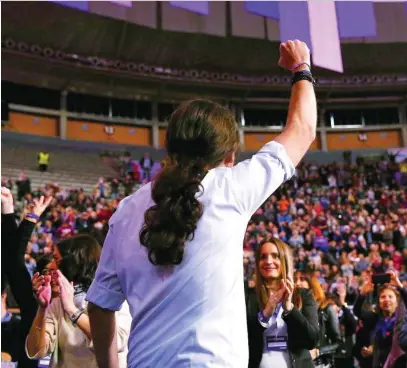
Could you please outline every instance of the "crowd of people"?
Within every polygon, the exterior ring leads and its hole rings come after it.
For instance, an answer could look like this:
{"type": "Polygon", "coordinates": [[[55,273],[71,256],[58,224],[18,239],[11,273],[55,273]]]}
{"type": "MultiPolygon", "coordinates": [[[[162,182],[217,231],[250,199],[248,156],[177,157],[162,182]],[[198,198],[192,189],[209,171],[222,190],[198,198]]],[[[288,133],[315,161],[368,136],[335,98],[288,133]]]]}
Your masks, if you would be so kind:
{"type": "MultiPolygon", "coordinates": [[[[306,289],[311,289],[319,307],[320,315],[319,323],[324,324],[327,336],[320,344],[335,347],[336,366],[348,367],[359,362],[360,367],[371,367],[373,357],[372,342],[366,329],[374,329],[374,322],[370,327],[364,324],[362,316],[367,309],[362,310],[358,290],[374,275],[393,271],[403,286],[407,288],[407,193],[400,175],[400,165],[385,160],[374,162],[359,162],[353,165],[335,164],[320,166],[313,164],[303,164],[298,167],[295,176],[279,188],[256,212],[248,224],[244,245],[244,265],[247,296],[253,293],[256,282],[256,253],[265,242],[278,238],[288,245],[292,251],[295,271],[294,281],[306,289]]],[[[22,174],[17,181],[17,185],[23,185],[24,193],[18,191],[16,201],[20,200],[25,209],[18,217],[24,217],[42,195],[52,199],[33,228],[24,251],[24,263],[31,277],[38,277],[38,271],[44,270],[53,257],[58,246],[75,236],[89,234],[102,245],[108,230],[108,221],[117,208],[126,191],[120,193],[115,186],[100,179],[90,195],[79,189],[65,189],[53,184],[47,184],[33,192],[28,185],[29,179],[22,174]]],[[[363,298],[369,308],[374,309],[378,290],[374,288],[363,298]]],[[[15,319],[7,315],[6,320],[16,325],[15,319]]],[[[392,344],[387,341],[387,355],[392,344]]],[[[16,355],[15,350],[10,349],[11,354],[16,355]]],[[[4,286],[4,296],[8,292],[4,286]]]]}
{"type": "MultiPolygon", "coordinates": [[[[193,100],[183,104],[171,115],[166,134],[167,161],[159,175],[125,199],[113,186],[100,179],[92,195],[76,189],[68,190],[52,185],[17,195],[24,211],[16,213],[12,193],[2,186],[2,282],[2,319],[2,338],[11,344],[1,357],[25,367],[36,366],[37,359],[51,355],[51,367],[189,367],[278,368],[345,367],[399,368],[407,366],[407,193],[405,187],[405,170],[393,160],[324,165],[299,164],[316,136],[317,108],[310,63],[310,51],[305,43],[295,40],[281,43],[279,65],[292,72],[292,95],[285,130],[250,159],[235,165],[235,154],[238,150],[238,128],[233,114],[221,105],[205,100],[193,100]],[[7,297],[13,295],[20,309],[20,322],[7,309],[7,297]]],[[[147,175],[145,181],[153,178],[151,158],[144,156],[141,164],[147,175]]],[[[122,172],[134,180],[135,169],[129,159],[122,172]]],[[[21,176],[27,188],[30,180],[21,176]]]]}

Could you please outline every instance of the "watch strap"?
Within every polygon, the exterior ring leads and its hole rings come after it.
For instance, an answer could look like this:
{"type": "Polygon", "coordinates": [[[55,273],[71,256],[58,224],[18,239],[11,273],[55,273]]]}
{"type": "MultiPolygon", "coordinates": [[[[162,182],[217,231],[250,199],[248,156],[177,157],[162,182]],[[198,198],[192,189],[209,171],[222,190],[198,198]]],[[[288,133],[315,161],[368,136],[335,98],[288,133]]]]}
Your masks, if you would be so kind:
{"type": "Polygon", "coordinates": [[[74,312],[71,316],[68,316],[68,317],[71,322],[71,323],[75,325],[78,320],[80,317],[84,312],[84,310],[82,309],[78,309],[78,310],[74,312]]]}
{"type": "Polygon", "coordinates": [[[303,80],[307,80],[308,81],[314,85],[317,85],[315,80],[313,77],[311,72],[307,70],[302,70],[304,71],[294,72],[291,81],[291,86],[292,86],[296,83],[303,80]]]}

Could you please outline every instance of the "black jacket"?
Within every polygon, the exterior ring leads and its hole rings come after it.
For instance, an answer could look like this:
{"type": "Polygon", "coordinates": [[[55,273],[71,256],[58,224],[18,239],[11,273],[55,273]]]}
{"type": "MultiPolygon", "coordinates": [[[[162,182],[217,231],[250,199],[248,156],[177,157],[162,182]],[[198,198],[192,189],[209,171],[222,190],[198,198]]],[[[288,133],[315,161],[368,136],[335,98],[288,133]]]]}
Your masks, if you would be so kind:
{"type": "MultiPolygon", "coordinates": [[[[375,368],[385,363],[388,356],[391,350],[393,337],[393,333],[383,338],[380,334],[376,334],[373,338],[374,351],[373,356],[373,362],[372,367],[375,368]]],[[[365,296],[360,295],[357,299],[353,309],[354,313],[363,323],[365,325],[371,326],[373,331],[375,329],[376,325],[382,317],[379,313],[374,312],[363,309],[363,305],[365,301],[365,296]]],[[[405,288],[399,289],[401,297],[400,303],[404,303],[407,308],[407,289],[405,288]]]]}
{"type": "MultiPolygon", "coordinates": [[[[288,339],[288,347],[294,368],[308,368],[314,366],[309,350],[313,349],[317,346],[319,334],[318,317],[318,308],[309,290],[303,289],[298,289],[302,299],[302,308],[300,310],[295,307],[288,315],[283,318],[287,325],[288,339]]],[[[258,317],[259,307],[256,294],[254,289],[247,289],[246,294],[247,319],[248,329],[249,351],[249,368],[258,368],[261,362],[264,344],[263,337],[264,329],[258,321],[258,317]]]]}
{"type": "Polygon", "coordinates": [[[2,270],[10,285],[10,289],[20,308],[21,321],[20,328],[19,366],[25,368],[37,367],[38,362],[34,360],[29,360],[25,352],[25,341],[34,319],[36,315],[38,305],[33,295],[32,288],[31,278],[25,264],[24,256],[29,239],[34,228],[35,224],[27,220],[23,220],[18,227],[15,220],[14,214],[2,215],[2,258],[1,262],[2,270]]]}
{"type": "Polygon", "coordinates": [[[20,316],[13,314],[10,319],[6,322],[1,322],[1,348],[2,352],[5,352],[11,355],[13,363],[14,362],[19,360],[19,356],[21,352],[20,326],[21,320],[20,316]]]}

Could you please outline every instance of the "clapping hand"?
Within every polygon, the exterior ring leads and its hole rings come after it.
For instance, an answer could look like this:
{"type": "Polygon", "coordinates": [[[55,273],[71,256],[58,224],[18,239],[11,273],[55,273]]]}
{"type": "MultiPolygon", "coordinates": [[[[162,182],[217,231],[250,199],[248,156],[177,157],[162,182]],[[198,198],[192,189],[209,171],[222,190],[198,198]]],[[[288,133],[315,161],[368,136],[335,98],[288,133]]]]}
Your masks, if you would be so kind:
{"type": "Polygon", "coordinates": [[[361,351],[361,355],[365,358],[370,357],[373,353],[373,347],[372,345],[368,347],[363,347],[361,351]]]}
{"type": "Polygon", "coordinates": [[[64,312],[68,315],[72,315],[77,309],[74,303],[74,290],[73,283],[68,281],[66,277],[62,273],[59,269],[56,273],[56,281],[59,287],[60,297],[61,302],[64,312]]]}
{"type": "Polygon", "coordinates": [[[283,296],[283,307],[284,311],[288,312],[292,310],[293,309],[293,305],[292,300],[294,289],[294,285],[293,281],[288,278],[287,277],[286,281],[282,280],[283,287],[285,292],[283,296]]]}
{"type": "Polygon", "coordinates": [[[38,272],[34,274],[32,281],[32,285],[34,294],[41,308],[47,308],[51,302],[51,293],[52,295],[51,286],[51,276],[47,275],[47,276],[40,275],[38,272]]]}

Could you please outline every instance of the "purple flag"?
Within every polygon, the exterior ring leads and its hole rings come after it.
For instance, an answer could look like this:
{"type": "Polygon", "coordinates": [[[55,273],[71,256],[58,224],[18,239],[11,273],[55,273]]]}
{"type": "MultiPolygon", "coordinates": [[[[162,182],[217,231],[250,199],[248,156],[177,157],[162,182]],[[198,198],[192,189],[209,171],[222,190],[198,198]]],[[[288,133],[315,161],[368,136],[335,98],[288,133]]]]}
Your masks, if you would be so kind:
{"type": "Polygon", "coordinates": [[[169,1],[170,5],[190,11],[196,13],[203,15],[208,15],[209,13],[209,2],[207,1],[169,1]]]}
{"type": "Polygon", "coordinates": [[[320,67],[342,73],[343,71],[343,65],[341,53],[341,47],[336,16],[335,3],[330,1],[310,1],[308,5],[310,25],[310,32],[312,43],[312,59],[314,64],[320,67]]]}
{"type": "Polygon", "coordinates": [[[273,19],[278,20],[280,19],[279,10],[279,2],[277,1],[254,1],[246,0],[245,3],[246,10],[251,13],[273,19]]]}
{"type": "Polygon", "coordinates": [[[308,3],[303,1],[280,1],[279,4],[280,26],[280,38],[281,42],[285,42],[288,40],[298,39],[306,43],[310,50],[312,50],[309,22],[308,7],[308,3]]]}
{"type": "Polygon", "coordinates": [[[83,11],[89,11],[89,2],[87,1],[50,1],[52,2],[63,5],[69,7],[77,9],[83,11]]]}
{"type": "Polygon", "coordinates": [[[371,1],[336,1],[336,12],[340,38],[352,38],[375,37],[377,34],[375,14],[373,4],[371,1]]]}

